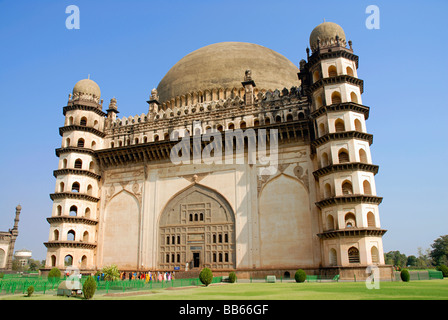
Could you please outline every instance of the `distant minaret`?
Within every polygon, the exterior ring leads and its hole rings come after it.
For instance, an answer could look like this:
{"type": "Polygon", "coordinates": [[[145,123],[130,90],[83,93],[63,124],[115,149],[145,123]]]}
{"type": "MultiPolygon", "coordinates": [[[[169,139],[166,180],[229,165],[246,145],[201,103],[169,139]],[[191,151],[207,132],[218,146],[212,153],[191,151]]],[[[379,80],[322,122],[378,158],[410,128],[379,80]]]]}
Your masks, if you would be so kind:
{"type": "Polygon", "coordinates": [[[9,231],[11,235],[8,251],[8,255],[7,259],[6,266],[5,266],[7,270],[12,270],[12,264],[14,248],[16,239],[18,235],[18,228],[19,218],[22,207],[19,204],[16,208],[16,213],[14,221],[14,227],[11,229],[9,231]]]}

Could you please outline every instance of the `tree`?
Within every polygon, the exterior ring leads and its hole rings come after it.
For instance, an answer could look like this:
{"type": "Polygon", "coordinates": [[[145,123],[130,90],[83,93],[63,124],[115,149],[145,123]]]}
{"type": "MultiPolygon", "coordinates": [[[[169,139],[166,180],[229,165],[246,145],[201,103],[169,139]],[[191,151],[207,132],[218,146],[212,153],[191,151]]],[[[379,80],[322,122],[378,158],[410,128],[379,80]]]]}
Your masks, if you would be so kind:
{"type": "Polygon", "coordinates": [[[398,251],[391,251],[386,253],[385,256],[385,263],[387,264],[391,264],[399,267],[403,267],[406,266],[407,258],[405,254],[400,253],[400,251],[396,250],[398,251]]]}
{"type": "Polygon", "coordinates": [[[114,281],[119,279],[120,277],[120,272],[117,266],[115,265],[110,265],[112,266],[107,266],[102,269],[102,271],[104,274],[104,280],[109,281],[114,281]]]}
{"type": "Polygon", "coordinates": [[[417,264],[417,258],[413,255],[409,256],[407,258],[406,266],[416,266],[417,264]]]}
{"type": "Polygon", "coordinates": [[[421,268],[427,268],[432,266],[432,261],[429,255],[430,251],[429,249],[426,250],[426,254],[423,253],[423,250],[420,246],[418,249],[418,256],[417,260],[416,267],[421,268]]]}
{"type": "Polygon", "coordinates": [[[430,255],[433,260],[435,265],[446,264],[444,265],[448,264],[448,235],[438,237],[431,246],[432,250],[430,253],[430,255]]]}

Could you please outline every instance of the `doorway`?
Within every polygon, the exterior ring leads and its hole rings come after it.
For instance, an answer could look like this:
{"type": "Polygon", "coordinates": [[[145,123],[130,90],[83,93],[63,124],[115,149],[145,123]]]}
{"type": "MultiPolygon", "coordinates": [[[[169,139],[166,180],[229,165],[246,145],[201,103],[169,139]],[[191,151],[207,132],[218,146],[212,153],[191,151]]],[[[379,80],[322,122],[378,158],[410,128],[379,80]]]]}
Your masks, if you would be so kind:
{"type": "Polygon", "coordinates": [[[193,267],[195,268],[199,268],[200,264],[200,253],[198,252],[194,252],[193,255],[193,267]]]}

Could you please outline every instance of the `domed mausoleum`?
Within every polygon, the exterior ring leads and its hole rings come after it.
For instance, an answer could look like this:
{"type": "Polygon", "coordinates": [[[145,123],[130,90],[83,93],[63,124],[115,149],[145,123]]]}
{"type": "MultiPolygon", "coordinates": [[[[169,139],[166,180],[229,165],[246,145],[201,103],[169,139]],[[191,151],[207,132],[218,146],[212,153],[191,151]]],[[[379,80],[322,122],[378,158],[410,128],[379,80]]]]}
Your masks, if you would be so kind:
{"type": "Polygon", "coordinates": [[[60,164],[54,172],[56,186],[50,197],[53,201],[53,210],[48,220],[50,227],[47,249],[46,270],[56,267],[64,269],[70,264],[86,273],[94,273],[105,266],[116,264],[121,271],[130,272],[166,271],[175,272],[178,278],[196,276],[203,267],[210,267],[216,276],[235,271],[239,277],[288,276],[300,268],[311,274],[329,277],[339,274],[342,279],[367,278],[366,266],[377,266],[382,278],[390,279],[392,269],[384,264],[382,237],[386,231],[381,227],[379,209],[382,198],[377,195],[375,180],[379,167],[373,163],[370,148],[373,138],[365,126],[371,109],[362,103],[363,81],[357,77],[358,59],[342,28],[335,23],[323,22],[310,33],[310,49],[306,47],[306,58],[297,63],[268,48],[253,43],[227,42],[211,44],[190,53],[176,63],[150,92],[146,107],[140,115],[118,117],[118,112],[127,109],[112,97],[107,107],[103,107],[100,87],[91,78],[77,82],[63,111],[66,123],[58,129],[63,141],[56,151],[60,164]]]}

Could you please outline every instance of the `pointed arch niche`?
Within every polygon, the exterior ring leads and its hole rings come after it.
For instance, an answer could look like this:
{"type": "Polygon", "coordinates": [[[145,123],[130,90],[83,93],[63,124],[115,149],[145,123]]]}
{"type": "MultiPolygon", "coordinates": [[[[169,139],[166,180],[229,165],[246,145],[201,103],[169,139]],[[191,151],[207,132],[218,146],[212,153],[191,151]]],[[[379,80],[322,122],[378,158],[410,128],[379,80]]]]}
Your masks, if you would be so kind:
{"type": "Polygon", "coordinates": [[[193,184],[175,195],[168,201],[159,218],[158,261],[159,268],[170,270],[178,266],[183,270],[187,263],[189,269],[200,269],[206,266],[216,269],[236,268],[235,245],[235,217],[234,212],[227,200],[219,192],[199,184],[193,184]]]}
{"type": "Polygon", "coordinates": [[[312,264],[311,258],[313,254],[311,228],[311,221],[310,212],[309,197],[306,187],[298,180],[285,174],[281,174],[267,182],[261,191],[259,199],[260,252],[260,258],[261,266],[266,268],[269,267],[275,268],[286,267],[290,267],[299,265],[304,266],[312,264]]]}
{"type": "Polygon", "coordinates": [[[127,191],[123,190],[114,196],[108,203],[105,212],[103,246],[103,265],[109,265],[116,264],[120,270],[135,270],[138,264],[139,232],[140,220],[139,222],[140,210],[139,202],[136,197],[127,191]]]}

